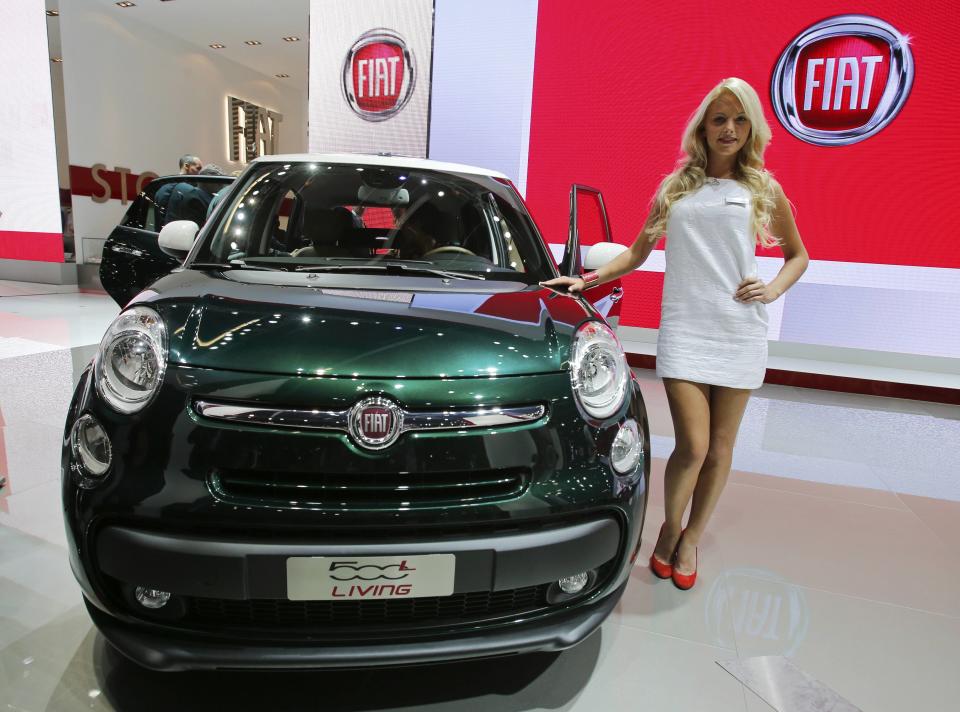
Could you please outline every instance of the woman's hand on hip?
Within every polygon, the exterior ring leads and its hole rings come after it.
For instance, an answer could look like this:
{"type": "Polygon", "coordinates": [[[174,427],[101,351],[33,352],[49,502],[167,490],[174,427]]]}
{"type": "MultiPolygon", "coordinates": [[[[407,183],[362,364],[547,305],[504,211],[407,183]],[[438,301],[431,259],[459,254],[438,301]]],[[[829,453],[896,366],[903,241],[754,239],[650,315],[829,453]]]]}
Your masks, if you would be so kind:
{"type": "Polygon", "coordinates": [[[569,293],[578,293],[583,291],[585,284],[582,279],[573,277],[563,276],[546,281],[540,282],[540,285],[552,288],[558,291],[564,291],[564,286],[569,293]]]}
{"type": "Polygon", "coordinates": [[[776,289],[765,283],[757,277],[748,277],[741,281],[734,296],[735,300],[746,303],[751,302],[759,302],[768,304],[776,300],[780,295],[776,289]]]}

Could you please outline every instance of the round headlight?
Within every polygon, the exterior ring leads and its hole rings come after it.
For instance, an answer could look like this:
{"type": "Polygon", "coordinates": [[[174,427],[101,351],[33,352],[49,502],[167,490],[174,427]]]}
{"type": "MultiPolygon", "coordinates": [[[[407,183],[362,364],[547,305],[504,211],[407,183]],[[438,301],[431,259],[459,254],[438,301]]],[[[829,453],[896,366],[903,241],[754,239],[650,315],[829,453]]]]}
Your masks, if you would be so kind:
{"type": "Polygon", "coordinates": [[[610,457],[613,468],[619,474],[629,474],[636,468],[640,461],[642,454],[643,439],[635,421],[629,418],[619,429],[612,444],[610,457]]]}
{"type": "Polygon", "coordinates": [[[71,443],[73,451],[75,457],[89,475],[96,477],[102,477],[109,469],[112,459],[112,451],[110,441],[108,436],[98,421],[92,415],[86,414],[76,420],[71,430],[71,443]]]}
{"type": "Polygon", "coordinates": [[[571,377],[573,389],[580,403],[589,415],[599,419],[608,418],[620,409],[627,395],[629,380],[629,370],[623,350],[611,329],[601,322],[591,321],[581,326],[574,337],[571,352],[571,377]]]}
{"type": "Polygon", "coordinates": [[[166,366],[167,341],[165,325],[157,313],[148,307],[136,306],[119,315],[108,329],[101,342],[95,364],[96,387],[101,396],[118,412],[129,414],[143,409],[159,388],[166,366]]]}

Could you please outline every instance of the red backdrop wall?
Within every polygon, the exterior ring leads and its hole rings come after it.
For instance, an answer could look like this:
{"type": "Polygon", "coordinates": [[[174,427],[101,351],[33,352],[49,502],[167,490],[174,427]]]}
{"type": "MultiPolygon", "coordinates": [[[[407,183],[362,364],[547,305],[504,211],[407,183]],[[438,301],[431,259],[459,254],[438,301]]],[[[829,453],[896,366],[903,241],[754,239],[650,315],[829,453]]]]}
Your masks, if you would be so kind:
{"type": "MultiPolygon", "coordinates": [[[[797,209],[797,225],[814,260],[960,268],[960,251],[952,210],[960,173],[958,139],[960,132],[960,76],[956,67],[959,5],[947,2],[835,2],[771,3],[748,0],[726,5],[709,2],[653,3],[587,2],[580,0],[548,0],[539,5],[527,189],[527,200],[549,242],[564,241],[570,178],[598,187],[604,192],[616,241],[630,243],[643,223],[651,196],[662,177],[674,167],[685,122],[707,91],[723,78],[736,75],[750,82],[759,93],[774,136],[765,158],[797,209]],[[852,12],[879,17],[910,37],[916,70],[913,88],[904,108],[887,128],[860,143],[838,147],[813,146],[794,137],[775,119],[770,100],[770,78],[781,52],[802,31],[822,19],[852,12]]],[[[622,325],[657,327],[662,274],[646,272],[628,278],[622,325]]]]}

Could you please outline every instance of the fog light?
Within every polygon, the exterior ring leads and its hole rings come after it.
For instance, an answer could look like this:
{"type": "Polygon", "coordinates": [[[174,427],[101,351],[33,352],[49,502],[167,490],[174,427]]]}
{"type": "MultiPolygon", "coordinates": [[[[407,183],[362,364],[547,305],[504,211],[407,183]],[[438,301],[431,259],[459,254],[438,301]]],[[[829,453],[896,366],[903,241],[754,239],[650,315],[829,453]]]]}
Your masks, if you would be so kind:
{"type": "Polygon", "coordinates": [[[615,471],[620,474],[629,474],[638,466],[642,453],[642,439],[635,421],[630,419],[623,423],[614,439],[611,449],[611,463],[615,471]]]}
{"type": "Polygon", "coordinates": [[[112,451],[109,438],[101,425],[92,415],[86,414],[80,417],[75,422],[71,431],[71,445],[75,456],[88,474],[95,477],[102,477],[109,469],[112,459],[112,451]]]}
{"type": "Polygon", "coordinates": [[[167,592],[145,587],[139,586],[135,590],[135,598],[143,607],[154,610],[164,607],[170,599],[171,593],[167,592]]]}
{"type": "Polygon", "coordinates": [[[567,594],[576,594],[583,590],[589,580],[589,572],[582,572],[577,574],[559,579],[558,584],[561,590],[567,594]]]}

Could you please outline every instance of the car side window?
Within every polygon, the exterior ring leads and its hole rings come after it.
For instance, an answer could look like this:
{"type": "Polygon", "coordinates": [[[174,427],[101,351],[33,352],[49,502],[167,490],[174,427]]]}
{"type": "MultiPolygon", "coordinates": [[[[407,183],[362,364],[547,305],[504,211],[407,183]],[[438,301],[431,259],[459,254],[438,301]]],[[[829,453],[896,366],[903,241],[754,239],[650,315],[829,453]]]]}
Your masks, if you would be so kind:
{"type": "Polygon", "coordinates": [[[170,191],[174,185],[183,179],[179,178],[168,180],[155,180],[146,185],[139,195],[135,198],[120,224],[122,226],[145,230],[158,233],[164,224],[164,206],[158,205],[157,193],[166,186],[166,192],[170,191]]]}
{"type": "Polygon", "coordinates": [[[120,224],[121,226],[156,231],[160,228],[154,228],[156,217],[152,208],[156,191],[163,184],[153,180],[132,202],[120,224]]]}
{"type": "Polygon", "coordinates": [[[119,225],[158,233],[169,219],[191,219],[202,227],[206,221],[209,206],[215,193],[229,186],[231,181],[196,180],[186,175],[155,180],[148,184],[132,203],[119,225]],[[171,204],[175,204],[177,214],[172,217],[167,214],[171,204]]]}

